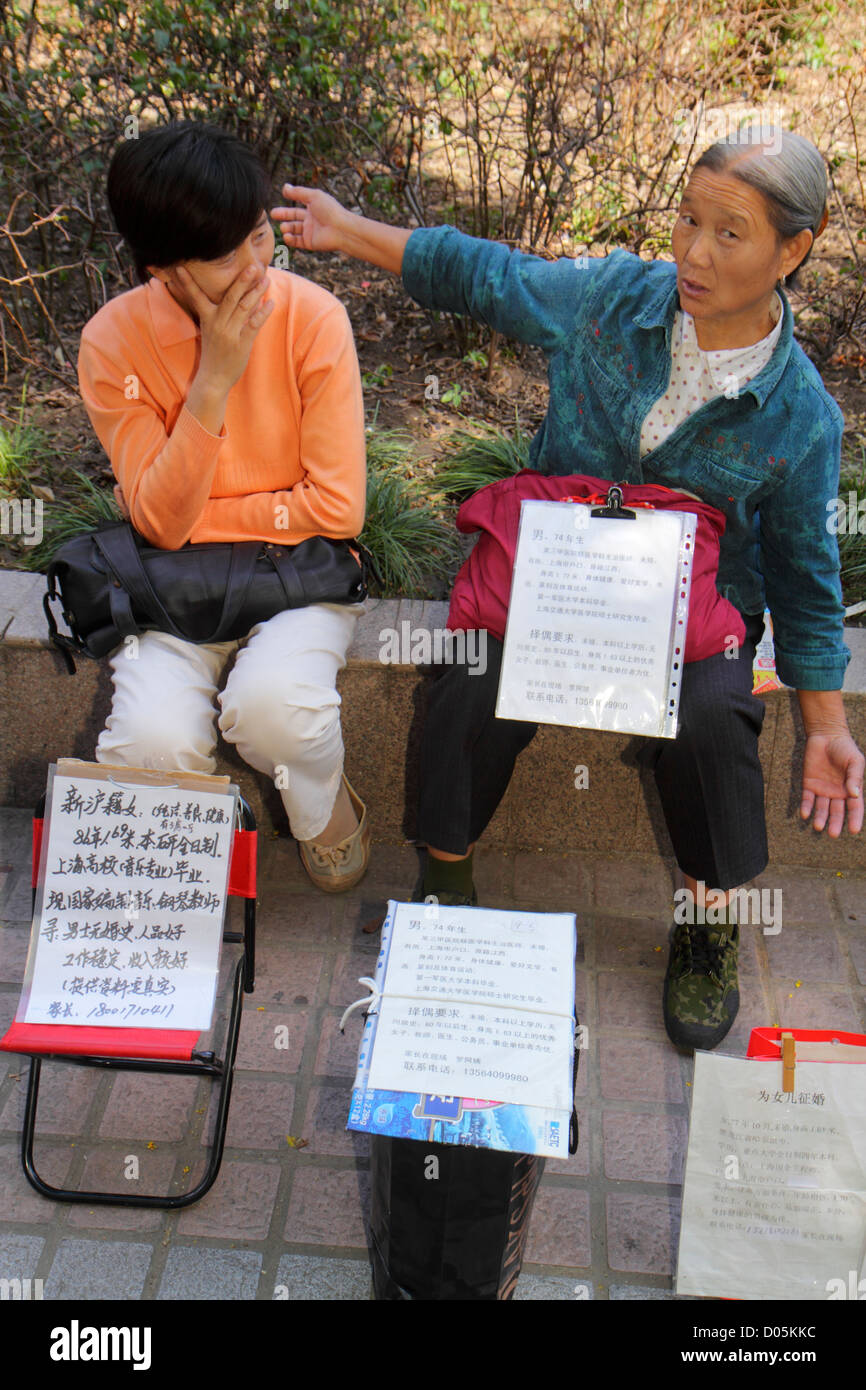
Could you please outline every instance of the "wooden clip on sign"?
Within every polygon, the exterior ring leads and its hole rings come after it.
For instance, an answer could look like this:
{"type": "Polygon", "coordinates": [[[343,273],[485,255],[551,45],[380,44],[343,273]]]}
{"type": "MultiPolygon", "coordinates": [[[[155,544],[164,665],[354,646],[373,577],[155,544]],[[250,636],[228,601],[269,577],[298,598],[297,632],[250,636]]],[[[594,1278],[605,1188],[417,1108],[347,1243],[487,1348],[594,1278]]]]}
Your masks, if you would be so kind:
{"type": "Polygon", "coordinates": [[[782,1052],[783,1080],[782,1089],[783,1093],[794,1093],[796,1052],[794,1038],[792,1032],[784,1032],[781,1034],[782,1052]]]}

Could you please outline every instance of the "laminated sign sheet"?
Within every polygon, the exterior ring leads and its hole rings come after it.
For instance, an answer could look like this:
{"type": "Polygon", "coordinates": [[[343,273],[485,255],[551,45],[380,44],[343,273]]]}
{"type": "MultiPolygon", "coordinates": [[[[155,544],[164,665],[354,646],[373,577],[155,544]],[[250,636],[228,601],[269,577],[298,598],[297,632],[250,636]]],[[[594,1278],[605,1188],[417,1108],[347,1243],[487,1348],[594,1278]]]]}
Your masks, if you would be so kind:
{"type": "Polygon", "coordinates": [[[480,1096],[501,1102],[571,1112],[574,1035],[574,962],[576,934],[574,915],[492,910],[391,902],[383,935],[384,951],[375,980],[375,1023],[366,1043],[371,1053],[365,1076],[368,1087],[453,1096],[480,1096]]]}
{"type": "Polygon", "coordinates": [[[797,1061],[793,1092],[783,1091],[779,1061],[757,1061],[696,1052],[676,1290],[678,1294],[754,1300],[827,1300],[852,1287],[866,1294],[866,1064],[797,1061]]]}
{"type": "Polygon", "coordinates": [[[238,790],[225,779],[166,775],[68,761],[51,770],[31,941],[18,1017],[22,1022],[204,1030],[211,1024],[238,790]]]}
{"type": "Polygon", "coordinates": [[[675,738],[694,546],[695,517],[689,513],[636,509],[632,517],[596,516],[588,504],[534,501],[522,503],[496,715],[505,718],[675,738]]]}

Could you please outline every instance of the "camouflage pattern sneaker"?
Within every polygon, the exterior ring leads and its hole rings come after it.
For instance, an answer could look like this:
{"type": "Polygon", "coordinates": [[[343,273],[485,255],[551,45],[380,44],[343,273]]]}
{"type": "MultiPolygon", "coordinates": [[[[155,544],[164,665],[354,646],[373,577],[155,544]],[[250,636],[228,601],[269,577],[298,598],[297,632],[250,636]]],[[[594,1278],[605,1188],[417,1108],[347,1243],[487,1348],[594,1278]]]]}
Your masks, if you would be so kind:
{"type": "Polygon", "coordinates": [[[707,1050],[714,1048],[726,1035],[734,1022],[739,1008],[739,996],[737,974],[738,926],[723,930],[707,926],[684,923],[674,925],[664,989],[663,1008],[665,1025],[669,1038],[677,1047],[690,1052],[697,1048],[707,1050]]]}

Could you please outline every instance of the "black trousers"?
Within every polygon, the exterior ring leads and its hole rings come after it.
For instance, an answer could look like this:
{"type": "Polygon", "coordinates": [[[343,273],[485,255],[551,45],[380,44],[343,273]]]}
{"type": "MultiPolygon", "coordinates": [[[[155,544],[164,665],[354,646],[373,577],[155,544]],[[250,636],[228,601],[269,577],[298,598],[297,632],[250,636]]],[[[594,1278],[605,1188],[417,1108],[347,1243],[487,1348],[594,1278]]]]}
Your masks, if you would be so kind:
{"type": "MultiPolygon", "coordinates": [[[[746,617],[746,637],[735,660],[720,654],[684,665],[676,739],[641,739],[640,763],[652,768],[677,861],[682,872],[712,888],[725,890],[741,885],[763,871],[768,861],[762,775],[757,744],[764,717],[764,702],[752,694],[754,652],[763,632],[763,615],[746,617]]],[[[481,836],[507,789],[517,756],[533,739],[538,726],[529,722],[499,719],[494,714],[503,647],[487,633],[487,667],[484,675],[463,663],[446,664],[432,686],[422,743],[418,838],[434,848],[460,855],[481,836]]],[[[563,825],[564,840],[569,837],[569,825],[563,825]]]]}

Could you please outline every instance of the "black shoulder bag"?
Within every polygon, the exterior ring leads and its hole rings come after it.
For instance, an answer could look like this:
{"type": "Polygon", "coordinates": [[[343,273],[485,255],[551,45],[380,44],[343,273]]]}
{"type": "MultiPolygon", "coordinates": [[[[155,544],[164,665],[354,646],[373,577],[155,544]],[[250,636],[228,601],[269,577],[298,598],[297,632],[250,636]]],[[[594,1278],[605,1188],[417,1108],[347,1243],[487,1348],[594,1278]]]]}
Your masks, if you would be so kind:
{"type": "Polygon", "coordinates": [[[370,553],[359,542],[315,537],[291,546],[254,541],[189,543],[175,551],[153,547],[126,522],[112,523],[66,542],[55,554],[47,571],[47,590],[43,602],[52,642],[63,654],[71,674],[75,672],[73,653],[97,659],[109,654],[127,637],[153,628],[199,645],[242,639],[256,625],[285,610],[320,603],[355,604],[366,599],[368,574],[377,572],[370,553]],[[59,632],[50,604],[59,597],[71,638],[59,632]]]}

